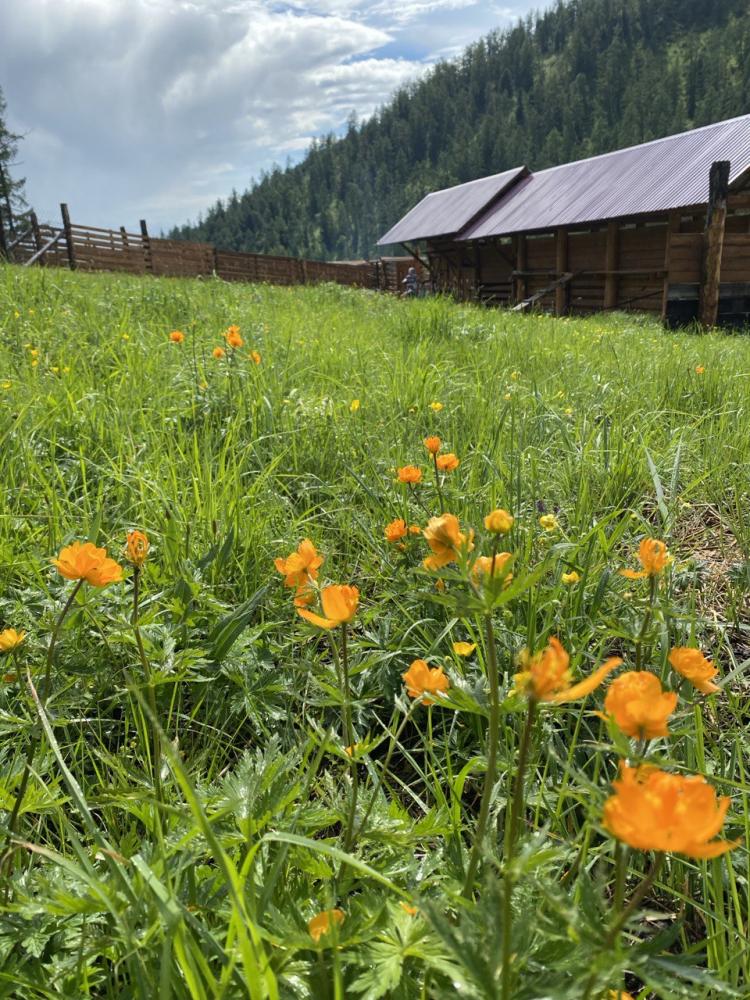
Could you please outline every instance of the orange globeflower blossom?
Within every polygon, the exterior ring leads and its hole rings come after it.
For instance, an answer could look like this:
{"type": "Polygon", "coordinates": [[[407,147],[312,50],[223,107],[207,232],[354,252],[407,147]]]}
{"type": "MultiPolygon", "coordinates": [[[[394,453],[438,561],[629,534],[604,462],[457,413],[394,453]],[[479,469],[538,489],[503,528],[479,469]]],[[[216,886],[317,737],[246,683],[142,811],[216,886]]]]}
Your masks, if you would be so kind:
{"type": "Polygon", "coordinates": [[[668,736],[667,720],[676,708],[678,697],[676,693],[663,691],[659,679],[652,673],[645,671],[628,671],[616,678],[608,688],[604,704],[606,716],[614,720],[621,731],[628,736],[646,740],[668,736]]]}
{"type": "Polygon", "coordinates": [[[262,360],[261,355],[257,350],[250,351],[249,357],[256,365],[260,365],[262,360]]]}
{"type": "Polygon", "coordinates": [[[416,524],[409,525],[409,534],[414,535],[418,535],[422,534],[422,529],[420,525],[416,524]]]}
{"type": "Polygon", "coordinates": [[[423,561],[424,568],[431,570],[436,570],[456,560],[462,547],[468,543],[468,550],[473,548],[473,532],[469,533],[468,540],[466,534],[461,532],[458,519],[454,514],[446,513],[438,517],[431,517],[423,533],[433,553],[423,561]]]}
{"type": "MultiPolygon", "coordinates": [[[[406,685],[408,694],[412,699],[427,693],[436,694],[447,691],[450,686],[449,678],[444,674],[442,667],[432,668],[422,659],[415,659],[411,664],[409,670],[401,675],[406,685]]],[[[433,704],[433,699],[424,697],[424,704],[433,704]]]]}
{"type": "Polygon", "coordinates": [[[402,483],[409,484],[415,484],[421,482],[422,476],[422,471],[417,467],[412,465],[408,465],[397,469],[398,480],[402,483]]]}
{"type": "Polygon", "coordinates": [[[436,456],[436,463],[437,467],[440,471],[447,472],[452,472],[459,466],[460,461],[454,453],[447,453],[446,454],[436,456]]]}
{"type": "Polygon", "coordinates": [[[134,566],[138,568],[142,567],[147,557],[150,546],[149,540],[145,533],[136,530],[131,532],[127,535],[126,552],[127,558],[134,566]]]}
{"type": "Polygon", "coordinates": [[[340,925],[344,921],[345,915],[341,909],[336,908],[319,913],[308,921],[308,930],[314,942],[318,943],[323,936],[328,934],[334,924],[340,925]]]}
{"type": "Polygon", "coordinates": [[[552,636],[544,650],[533,655],[524,649],[519,658],[519,665],[523,667],[522,671],[514,675],[514,691],[537,701],[559,703],[569,702],[583,698],[600,685],[608,674],[623,662],[621,658],[611,658],[580,683],[573,684],[569,664],[569,656],[558,639],[552,636]]]}
{"type": "Polygon", "coordinates": [[[437,436],[429,436],[424,439],[424,445],[428,452],[433,455],[437,455],[442,445],[441,439],[437,436]]]}
{"type": "Polygon", "coordinates": [[[172,343],[182,343],[185,339],[185,334],[178,330],[170,332],[169,339],[172,343]]]}
{"type": "Polygon", "coordinates": [[[664,542],[653,538],[644,538],[639,545],[638,558],[643,568],[639,571],[628,569],[620,569],[620,574],[628,579],[636,580],[659,575],[672,561],[664,542]]]}
{"type": "Polygon", "coordinates": [[[96,547],[90,542],[81,543],[77,541],[61,550],[57,559],[52,559],[52,562],[63,577],[72,580],[84,580],[94,586],[103,587],[114,582],[119,582],[122,578],[122,567],[112,559],[107,557],[106,549],[96,547]]]}
{"type": "Polygon", "coordinates": [[[238,349],[242,347],[244,342],[240,334],[240,328],[236,325],[231,325],[227,330],[225,334],[225,339],[228,345],[234,349],[238,349]]]}
{"type": "Polygon", "coordinates": [[[285,557],[279,557],[274,560],[274,564],[277,571],[284,576],[284,586],[289,587],[300,587],[317,578],[319,567],[324,563],[324,557],[318,553],[312,541],[306,537],[299,545],[296,551],[285,557]]]}
{"type": "Polygon", "coordinates": [[[653,766],[632,767],[622,761],[619,780],[613,782],[614,793],[604,804],[603,825],[612,836],[638,850],[676,853],[698,859],[714,858],[734,848],[736,843],[712,839],[721,831],[730,803],[729,797],[717,798],[714,789],[699,775],[687,777],[668,773],[653,766]]]}
{"type": "Polygon", "coordinates": [[[484,518],[484,525],[486,530],[495,534],[505,534],[510,531],[514,522],[514,518],[510,513],[503,509],[495,509],[484,518]]]}
{"type": "MultiPolygon", "coordinates": [[[[503,576],[507,564],[513,557],[511,553],[505,552],[495,553],[493,567],[493,557],[487,556],[478,556],[476,559],[472,568],[472,574],[475,579],[491,577],[498,577],[503,576]]],[[[507,586],[511,583],[513,576],[510,572],[504,576],[504,585],[507,586]]]]}
{"type": "Polygon", "coordinates": [[[704,374],[706,368],[702,365],[696,365],[695,370],[696,374],[700,375],[704,374]]]}
{"type": "Polygon", "coordinates": [[[609,1000],[635,1000],[631,994],[627,992],[623,991],[610,991],[608,995],[609,1000]]]}
{"type": "Polygon", "coordinates": [[[20,646],[25,638],[25,632],[16,630],[11,627],[0,632],[0,653],[5,653],[10,652],[20,646]]]}
{"type": "Polygon", "coordinates": [[[464,641],[457,641],[452,643],[452,648],[455,654],[462,657],[467,657],[471,655],[477,647],[477,643],[471,643],[464,641]]]}
{"type": "Polygon", "coordinates": [[[316,626],[328,630],[347,623],[353,619],[357,611],[359,600],[359,591],[357,587],[346,585],[329,585],[321,590],[321,605],[325,617],[320,616],[302,607],[297,607],[298,614],[316,626]]]}
{"type": "Polygon", "coordinates": [[[385,537],[388,542],[396,542],[407,535],[407,527],[404,519],[396,518],[386,526],[384,531],[385,537]]]}
{"type": "Polygon", "coordinates": [[[676,647],[670,651],[668,659],[673,668],[690,682],[698,690],[705,694],[710,694],[720,691],[720,687],[713,682],[713,678],[718,675],[718,671],[711,661],[707,659],[700,650],[688,647],[676,647]]]}
{"type": "Polygon", "coordinates": [[[213,358],[219,360],[225,357],[227,355],[223,347],[218,346],[213,349],[212,354],[213,358]]]}

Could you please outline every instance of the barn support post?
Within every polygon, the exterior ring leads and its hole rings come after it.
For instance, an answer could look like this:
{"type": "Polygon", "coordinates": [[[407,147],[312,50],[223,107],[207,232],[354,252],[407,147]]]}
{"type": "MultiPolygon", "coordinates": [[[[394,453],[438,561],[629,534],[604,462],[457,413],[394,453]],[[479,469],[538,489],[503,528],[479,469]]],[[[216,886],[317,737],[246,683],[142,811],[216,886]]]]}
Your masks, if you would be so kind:
{"type": "Polygon", "coordinates": [[[699,304],[699,320],[704,327],[713,327],[717,323],[720,288],[721,262],[724,239],[730,171],[730,161],[722,160],[713,163],[710,172],[709,197],[703,241],[702,277],[699,304]]]}
{"type": "Polygon", "coordinates": [[[661,316],[662,322],[666,322],[669,294],[670,274],[672,246],[672,234],[679,233],[681,221],[681,212],[674,210],[669,213],[665,242],[664,272],[665,272],[663,288],[661,316]]]}
{"type": "Polygon", "coordinates": [[[67,203],[61,203],[60,207],[65,238],[69,268],[74,271],[77,266],[72,230],[67,203]]]}
{"type": "Polygon", "coordinates": [[[515,283],[514,297],[516,304],[522,302],[526,296],[526,279],[525,274],[527,261],[526,242],[525,234],[519,234],[514,237],[515,245],[514,251],[516,276],[515,283]]]}
{"type": "MultiPolygon", "coordinates": [[[[558,228],[555,235],[556,257],[556,279],[561,279],[568,269],[568,241],[566,228],[558,228]]],[[[567,313],[569,284],[558,284],[555,290],[555,316],[561,316],[567,313]]]]}
{"type": "Polygon", "coordinates": [[[140,219],[140,228],[145,271],[148,272],[153,272],[154,269],[150,238],[147,227],[146,219],[140,219]]]}
{"type": "Polygon", "coordinates": [[[619,288],[617,275],[619,260],[619,225],[616,220],[608,221],[606,238],[605,265],[606,271],[604,289],[604,300],[603,305],[605,310],[612,310],[616,308],[618,303],[619,288]]]}

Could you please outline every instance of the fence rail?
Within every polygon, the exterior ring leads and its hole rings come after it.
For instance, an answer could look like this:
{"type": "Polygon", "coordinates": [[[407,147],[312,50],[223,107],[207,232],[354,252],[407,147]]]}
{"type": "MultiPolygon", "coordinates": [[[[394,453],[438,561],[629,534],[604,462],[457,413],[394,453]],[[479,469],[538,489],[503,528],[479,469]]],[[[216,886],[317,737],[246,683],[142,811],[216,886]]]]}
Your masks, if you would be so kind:
{"type": "Polygon", "coordinates": [[[0,261],[4,256],[10,262],[30,266],[64,267],[85,271],[111,271],[124,273],[173,277],[192,277],[215,276],[227,281],[293,285],[329,282],[396,293],[402,290],[402,281],[409,266],[419,266],[418,262],[409,258],[390,258],[357,262],[333,262],[217,249],[213,244],[150,237],[145,220],[141,220],[139,233],[91,226],[71,222],[67,207],[64,203],[61,207],[62,223],[61,228],[39,223],[32,212],[19,234],[3,232],[0,217],[0,261]]]}

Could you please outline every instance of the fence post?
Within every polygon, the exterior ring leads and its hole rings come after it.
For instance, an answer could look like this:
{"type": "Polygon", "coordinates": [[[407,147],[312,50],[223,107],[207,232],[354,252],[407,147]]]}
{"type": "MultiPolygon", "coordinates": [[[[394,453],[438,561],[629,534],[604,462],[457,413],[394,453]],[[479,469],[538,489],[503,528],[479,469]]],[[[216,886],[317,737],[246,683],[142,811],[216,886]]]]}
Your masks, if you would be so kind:
{"type": "MultiPolygon", "coordinates": [[[[40,251],[43,245],[42,238],[37,216],[35,212],[31,211],[29,214],[29,218],[34,240],[36,252],[40,251]]],[[[39,265],[44,267],[44,254],[39,260],[39,265]]]]}
{"type": "Polygon", "coordinates": [[[68,260],[70,270],[76,270],[76,264],[75,249],[73,243],[73,237],[68,208],[67,204],[61,203],[60,207],[64,232],[65,236],[68,260]]]}
{"type": "Polygon", "coordinates": [[[140,220],[140,228],[142,240],[142,244],[145,270],[153,273],[154,269],[152,252],[150,239],[145,218],[140,220]]]}
{"type": "Polygon", "coordinates": [[[699,318],[703,326],[712,327],[716,325],[719,304],[721,263],[724,239],[730,171],[730,161],[722,160],[713,163],[710,172],[710,183],[709,198],[703,242],[703,262],[699,306],[699,318]]]}

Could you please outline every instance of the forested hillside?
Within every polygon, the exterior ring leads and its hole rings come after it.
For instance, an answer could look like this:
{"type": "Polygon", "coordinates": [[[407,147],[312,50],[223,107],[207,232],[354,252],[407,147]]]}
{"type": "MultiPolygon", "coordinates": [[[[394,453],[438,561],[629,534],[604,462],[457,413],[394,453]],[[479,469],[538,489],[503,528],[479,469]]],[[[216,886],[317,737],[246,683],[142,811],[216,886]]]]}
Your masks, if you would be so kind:
{"type": "Polygon", "coordinates": [[[493,33],[470,47],[459,60],[440,63],[421,80],[399,90],[380,112],[364,123],[352,122],[343,138],[330,136],[315,143],[304,160],[291,168],[274,170],[242,195],[236,194],[210,208],[198,225],[180,227],[171,235],[208,240],[222,247],[333,258],[369,256],[378,237],[428,191],[526,163],[535,169],[624,146],[750,111],[750,11],[745,0],[570,0],[507,31],[493,33]]]}

